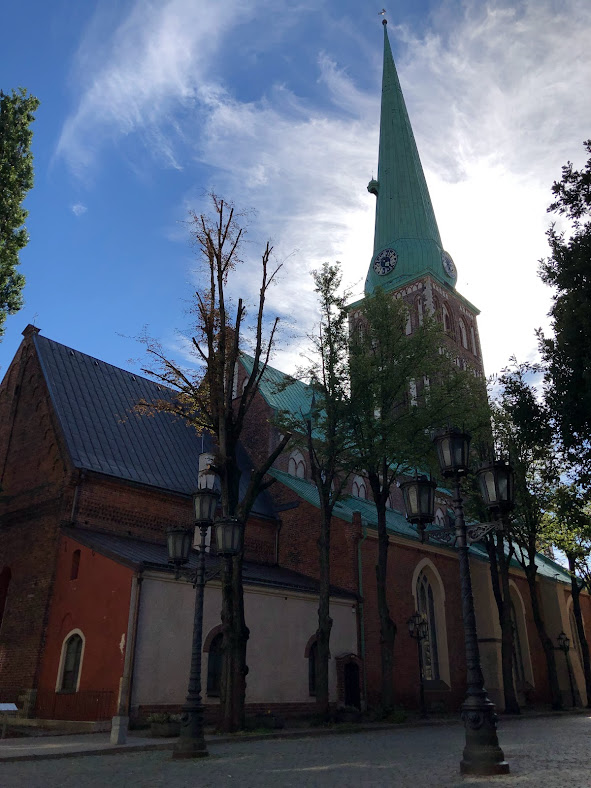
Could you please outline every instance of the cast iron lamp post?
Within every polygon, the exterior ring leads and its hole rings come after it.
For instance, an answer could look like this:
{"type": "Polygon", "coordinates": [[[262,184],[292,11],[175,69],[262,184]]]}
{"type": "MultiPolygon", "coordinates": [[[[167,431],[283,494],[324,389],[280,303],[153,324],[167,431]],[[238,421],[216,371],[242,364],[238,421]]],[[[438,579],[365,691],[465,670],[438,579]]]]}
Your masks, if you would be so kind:
{"type": "Polygon", "coordinates": [[[566,663],[570,687],[572,704],[573,708],[576,706],[576,701],[574,685],[570,660],[568,655],[570,648],[570,640],[564,631],[561,631],[557,637],[558,647],[564,654],[566,663]]]}
{"type": "MultiPolygon", "coordinates": [[[[460,577],[467,672],[467,695],[462,707],[462,717],[465,727],[465,746],[459,771],[464,774],[492,775],[509,772],[509,766],[498,743],[495,706],[487,696],[480,661],[468,551],[468,539],[475,541],[499,526],[495,524],[476,525],[467,530],[464,518],[460,481],[469,471],[469,457],[470,435],[456,428],[448,428],[433,435],[442,475],[454,481],[454,496],[455,524],[452,529],[447,528],[426,532],[427,537],[434,536],[441,541],[455,541],[459,554],[460,577]]],[[[404,483],[407,488],[413,484],[418,487],[413,497],[421,499],[421,485],[434,484],[423,477],[404,483]]],[[[407,518],[424,530],[426,513],[414,515],[407,509],[407,518]]],[[[496,482],[494,489],[497,493],[504,487],[496,482]]],[[[430,514],[430,522],[434,520],[434,510],[430,514]]]]}
{"type": "Polygon", "coordinates": [[[410,636],[417,641],[418,651],[419,676],[420,680],[420,701],[421,717],[426,719],[427,715],[425,702],[424,685],[423,652],[422,641],[428,637],[428,623],[425,615],[417,611],[408,619],[407,624],[410,636]]]}
{"type": "MultiPolygon", "coordinates": [[[[193,496],[195,512],[195,527],[200,529],[200,541],[197,568],[194,578],[194,585],[196,589],[190,673],[187,696],[182,711],[180,736],[174,748],[172,757],[176,759],[204,757],[208,755],[203,729],[203,707],[201,694],[202,638],[204,589],[206,580],[205,575],[205,552],[207,531],[213,523],[215,531],[218,555],[233,555],[240,551],[242,532],[242,524],[236,518],[223,518],[214,522],[215,512],[219,495],[212,489],[200,489],[193,496]]],[[[169,562],[175,564],[178,577],[181,571],[180,567],[188,562],[193,538],[193,529],[172,528],[167,531],[169,562]]]]}

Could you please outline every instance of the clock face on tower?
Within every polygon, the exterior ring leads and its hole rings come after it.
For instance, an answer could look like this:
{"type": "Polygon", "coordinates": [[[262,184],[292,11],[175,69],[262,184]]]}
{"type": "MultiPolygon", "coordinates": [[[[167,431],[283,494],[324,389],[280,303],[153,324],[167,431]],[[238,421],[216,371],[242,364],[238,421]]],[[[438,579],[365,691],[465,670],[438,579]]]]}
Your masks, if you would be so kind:
{"type": "Polygon", "coordinates": [[[450,278],[454,278],[457,274],[455,265],[451,256],[449,253],[444,251],[442,254],[442,264],[445,272],[450,278]]]}
{"type": "Polygon", "coordinates": [[[391,249],[383,249],[376,257],[373,264],[374,271],[379,275],[382,276],[387,274],[394,270],[397,262],[397,254],[395,250],[391,249]]]}

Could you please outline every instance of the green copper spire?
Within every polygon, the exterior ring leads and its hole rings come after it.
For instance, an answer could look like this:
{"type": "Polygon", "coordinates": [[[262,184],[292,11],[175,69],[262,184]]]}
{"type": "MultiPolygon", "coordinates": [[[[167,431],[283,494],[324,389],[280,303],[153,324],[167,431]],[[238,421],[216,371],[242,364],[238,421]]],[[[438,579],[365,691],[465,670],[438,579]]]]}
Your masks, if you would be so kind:
{"type": "Polygon", "coordinates": [[[384,19],[384,54],[379,151],[378,180],[369,181],[368,190],[377,196],[374,244],[374,250],[364,290],[368,295],[379,285],[385,290],[396,289],[428,272],[446,286],[454,287],[457,274],[451,257],[443,251],[440,235],[395,66],[384,19]]]}

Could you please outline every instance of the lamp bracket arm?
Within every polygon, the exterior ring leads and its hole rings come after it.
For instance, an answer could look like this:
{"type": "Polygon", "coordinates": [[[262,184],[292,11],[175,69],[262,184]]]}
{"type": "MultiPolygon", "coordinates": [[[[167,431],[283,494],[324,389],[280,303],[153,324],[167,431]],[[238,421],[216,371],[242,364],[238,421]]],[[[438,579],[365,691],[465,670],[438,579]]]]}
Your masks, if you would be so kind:
{"type": "Polygon", "coordinates": [[[483,537],[492,532],[497,531],[503,531],[503,524],[500,522],[492,522],[490,523],[480,523],[472,526],[468,526],[466,530],[468,541],[470,543],[477,542],[483,539],[483,537]]]}

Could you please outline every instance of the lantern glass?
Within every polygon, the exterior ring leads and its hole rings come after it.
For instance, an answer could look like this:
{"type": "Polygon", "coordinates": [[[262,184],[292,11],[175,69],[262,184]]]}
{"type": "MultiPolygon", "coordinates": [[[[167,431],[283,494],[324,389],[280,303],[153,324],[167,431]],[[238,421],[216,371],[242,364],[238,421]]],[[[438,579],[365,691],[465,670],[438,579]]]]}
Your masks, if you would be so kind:
{"type": "Polygon", "coordinates": [[[195,518],[196,522],[212,523],[214,519],[219,495],[215,490],[203,488],[196,491],[193,495],[195,518]]]}
{"type": "Polygon", "coordinates": [[[469,468],[469,451],[471,436],[467,433],[463,432],[457,428],[449,428],[444,430],[440,430],[435,433],[434,438],[438,458],[442,473],[446,477],[467,475],[469,468]]]}
{"type": "Polygon", "coordinates": [[[510,465],[503,461],[494,461],[494,462],[483,465],[478,472],[478,476],[481,492],[485,505],[491,509],[498,509],[502,511],[507,511],[513,507],[513,492],[514,488],[513,475],[513,471],[510,465]]]}
{"type": "Polygon", "coordinates": [[[192,530],[180,527],[174,527],[167,530],[167,537],[168,559],[169,563],[173,563],[178,566],[188,563],[192,542],[192,530]]]}
{"type": "Polygon", "coordinates": [[[403,496],[408,521],[414,524],[424,524],[432,522],[434,518],[434,492],[436,488],[436,482],[430,480],[422,474],[400,484],[403,496]]]}
{"type": "Polygon", "coordinates": [[[242,522],[236,518],[227,517],[216,521],[214,525],[215,530],[217,551],[219,555],[231,556],[239,554],[242,546],[242,522]]]}

